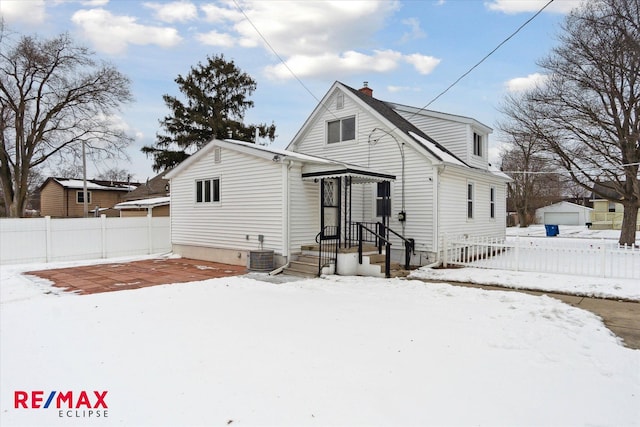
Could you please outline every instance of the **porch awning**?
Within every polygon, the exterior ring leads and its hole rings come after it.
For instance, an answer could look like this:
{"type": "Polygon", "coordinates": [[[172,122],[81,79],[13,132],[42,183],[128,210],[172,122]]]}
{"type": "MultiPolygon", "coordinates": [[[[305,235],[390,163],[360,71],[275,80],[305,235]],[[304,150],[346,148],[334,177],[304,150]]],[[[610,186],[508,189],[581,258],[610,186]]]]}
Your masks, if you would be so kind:
{"type": "Polygon", "coordinates": [[[350,177],[353,183],[368,183],[388,181],[395,181],[395,175],[369,170],[365,168],[349,167],[329,169],[323,169],[305,172],[303,167],[302,180],[310,180],[327,178],[350,177]]]}

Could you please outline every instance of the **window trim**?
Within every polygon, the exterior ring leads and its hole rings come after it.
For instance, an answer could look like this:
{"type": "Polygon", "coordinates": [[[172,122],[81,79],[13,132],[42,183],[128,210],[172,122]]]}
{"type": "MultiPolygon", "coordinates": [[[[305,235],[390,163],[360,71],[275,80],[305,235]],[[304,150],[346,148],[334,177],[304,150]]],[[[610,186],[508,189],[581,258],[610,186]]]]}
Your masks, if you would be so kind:
{"type": "Polygon", "coordinates": [[[221,177],[219,176],[214,177],[194,180],[194,204],[197,206],[206,205],[219,204],[221,199],[220,188],[221,177]]]}
{"type": "Polygon", "coordinates": [[[495,219],[495,201],[496,189],[494,186],[490,186],[490,219],[495,219]]]}
{"type": "Polygon", "coordinates": [[[473,134],[473,155],[480,157],[483,157],[483,139],[484,141],[483,135],[479,133],[474,131],[473,134]]]}
{"type": "Polygon", "coordinates": [[[467,181],[467,186],[466,191],[467,193],[466,198],[466,202],[467,220],[474,220],[475,208],[474,204],[475,194],[475,186],[473,181],[467,181]]]}
{"type": "Polygon", "coordinates": [[[357,118],[355,114],[354,115],[348,116],[334,120],[329,120],[326,122],[325,129],[326,134],[325,137],[325,144],[328,145],[338,144],[356,141],[357,137],[357,118]],[[353,138],[349,139],[344,139],[344,132],[343,121],[354,119],[353,120],[353,138]],[[335,141],[330,141],[329,137],[330,139],[329,126],[334,123],[339,123],[339,127],[338,134],[339,140],[335,141]]]}
{"type": "MultiPolygon", "coordinates": [[[[76,190],[76,204],[84,204],[84,200],[80,200],[81,195],[83,198],[83,194],[84,190],[76,190]]],[[[91,204],[92,197],[91,192],[92,191],[87,190],[87,197],[88,199],[87,204],[91,204]]]]}

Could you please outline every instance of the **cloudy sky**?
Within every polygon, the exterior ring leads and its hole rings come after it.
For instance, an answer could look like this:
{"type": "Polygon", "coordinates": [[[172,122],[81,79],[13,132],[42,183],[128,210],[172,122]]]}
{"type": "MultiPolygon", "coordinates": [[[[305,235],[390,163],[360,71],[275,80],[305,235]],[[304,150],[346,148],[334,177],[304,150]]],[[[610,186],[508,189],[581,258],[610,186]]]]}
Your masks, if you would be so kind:
{"type": "MultiPolygon", "coordinates": [[[[188,74],[191,66],[206,60],[207,55],[223,54],[257,81],[258,87],[252,98],[256,106],[245,115],[247,123],[276,123],[278,137],[273,145],[285,147],[335,80],[357,88],[366,80],[377,98],[422,108],[493,49],[542,7],[548,0],[475,0],[351,1],[219,0],[142,1],[124,0],[0,0],[0,12],[8,29],[20,34],[37,34],[46,38],[67,31],[78,42],[92,48],[97,56],[113,63],[132,79],[135,102],[123,108],[121,120],[136,140],[129,150],[130,161],[119,161],[117,167],[129,170],[140,182],[152,175],[151,161],[140,153],[140,147],[154,142],[159,120],[167,114],[162,98],[163,93],[178,95],[175,77],[188,74]]],[[[569,10],[581,0],[555,0],[549,7],[488,59],[429,107],[434,110],[472,117],[494,128],[500,116],[497,109],[505,93],[523,88],[542,77],[536,62],[554,46],[560,24],[569,10]]],[[[90,165],[96,173],[115,166],[111,164],[90,165]]],[[[493,153],[497,151],[497,136],[493,134],[493,153]]]]}

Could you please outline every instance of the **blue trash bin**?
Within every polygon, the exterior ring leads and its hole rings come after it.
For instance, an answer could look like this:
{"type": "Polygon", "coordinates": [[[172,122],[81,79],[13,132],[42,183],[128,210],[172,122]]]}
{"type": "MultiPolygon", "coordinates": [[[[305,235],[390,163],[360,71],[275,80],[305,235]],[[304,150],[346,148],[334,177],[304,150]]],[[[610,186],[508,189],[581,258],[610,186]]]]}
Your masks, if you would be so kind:
{"type": "Polygon", "coordinates": [[[557,225],[551,225],[545,224],[546,236],[549,237],[553,237],[558,235],[559,233],[559,226],[557,225]]]}

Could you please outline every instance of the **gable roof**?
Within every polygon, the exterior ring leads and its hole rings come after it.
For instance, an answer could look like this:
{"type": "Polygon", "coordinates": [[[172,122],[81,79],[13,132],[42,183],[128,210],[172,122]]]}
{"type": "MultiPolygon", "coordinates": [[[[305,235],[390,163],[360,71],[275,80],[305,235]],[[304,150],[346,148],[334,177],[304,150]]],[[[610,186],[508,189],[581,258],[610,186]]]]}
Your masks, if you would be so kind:
{"type": "Polygon", "coordinates": [[[320,112],[322,108],[327,108],[323,105],[336,88],[340,88],[346,93],[351,95],[356,101],[367,107],[367,109],[377,115],[383,121],[388,123],[391,127],[390,133],[397,129],[406,138],[414,143],[424,151],[439,161],[466,167],[470,167],[469,165],[410,122],[397,113],[393,107],[395,104],[376,99],[358,90],[348,86],[341,82],[336,81],[312,113],[293,139],[289,146],[299,137],[310,124],[314,116],[320,112]]]}
{"type": "Polygon", "coordinates": [[[167,185],[169,181],[163,177],[170,169],[168,169],[152,178],[147,180],[146,183],[141,184],[134,190],[127,194],[124,198],[126,200],[134,200],[161,197],[168,195],[167,185]]]}
{"type": "MultiPolygon", "coordinates": [[[[130,192],[138,187],[141,184],[137,183],[118,181],[87,179],[87,189],[95,191],[97,190],[130,192]]],[[[71,189],[84,189],[84,181],[81,179],[70,178],[48,177],[40,187],[40,189],[44,188],[49,182],[54,182],[60,185],[64,188],[71,189]]]]}
{"type": "Polygon", "coordinates": [[[294,160],[305,164],[319,166],[314,171],[303,174],[303,178],[316,177],[326,177],[344,175],[354,176],[363,182],[368,179],[375,180],[395,180],[395,175],[348,163],[282,149],[234,140],[218,140],[214,139],[163,176],[167,180],[175,177],[191,165],[207,155],[217,147],[222,147],[277,162],[288,160],[294,160]]]}
{"type": "Polygon", "coordinates": [[[616,184],[612,182],[597,182],[594,186],[592,194],[592,200],[599,200],[622,201],[623,197],[616,189],[616,184]]]}

